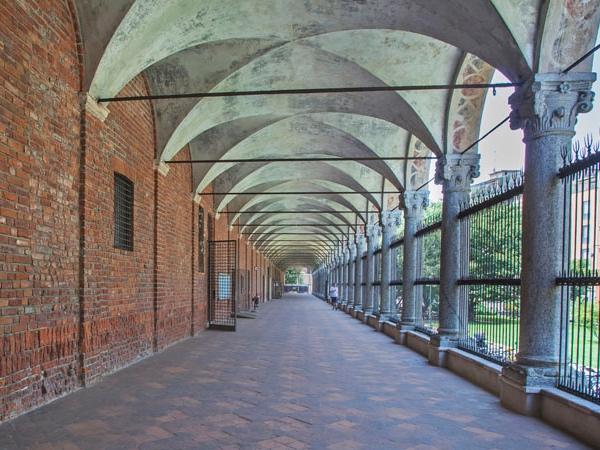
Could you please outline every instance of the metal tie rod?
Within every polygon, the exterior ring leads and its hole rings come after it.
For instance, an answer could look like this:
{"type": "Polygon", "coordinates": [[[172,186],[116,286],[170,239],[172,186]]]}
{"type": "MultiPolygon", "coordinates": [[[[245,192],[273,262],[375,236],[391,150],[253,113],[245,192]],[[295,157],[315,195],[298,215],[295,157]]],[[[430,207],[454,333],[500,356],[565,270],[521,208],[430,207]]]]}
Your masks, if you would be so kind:
{"type": "Polygon", "coordinates": [[[248,211],[221,211],[221,213],[234,214],[325,214],[342,213],[361,214],[361,212],[354,211],[350,210],[308,210],[304,211],[282,210],[274,210],[276,211],[268,210],[252,210],[248,211]]]}
{"type": "Polygon", "coordinates": [[[97,99],[97,103],[174,99],[251,96],[280,95],[326,94],[347,93],[355,93],[401,91],[455,90],[462,89],[492,89],[516,87],[521,86],[522,82],[515,83],[483,83],[449,84],[420,85],[382,86],[342,87],[316,88],[265,90],[231,91],[217,92],[205,92],[174,94],[131,96],[104,98],[97,99]]]}
{"type": "Polygon", "coordinates": [[[163,161],[167,164],[200,164],[237,163],[252,163],[275,162],[324,162],[365,161],[393,161],[416,160],[435,160],[439,158],[435,156],[412,157],[406,156],[399,156],[397,157],[321,157],[281,158],[260,158],[238,159],[202,159],[180,160],[175,160],[163,161]]]}
{"type": "MultiPolygon", "coordinates": [[[[331,224],[313,223],[298,223],[270,224],[240,224],[234,225],[241,227],[239,228],[246,227],[258,227],[262,226],[267,227],[295,226],[315,226],[340,227],[351,226],[350,224],[344,223],[337,224],[335,223],[331,224]]],[[[231,226],[235,224],[229,224],[231,226]]]]}
{"type": "Polygon", "coordinates": [[[201,196],[218,195],[289,195],[311,195],[309,194],[324,195],[331,194],[331,195],[354,194],[402,194],[398,191],[303,191],[285,192],[281,191],[273,192],[249,191],[245,192],[205,192],[197,194],[201,196]]]}
{"type": "MultiPolygon", "coordinates": [[[[294,242],[298,243],[305,244],[307,243],[306,239],[279,239],[270,241],[266,241],[259,239],[251,239],[247,241],[250,242],[260,242],[265,245],[269,243],[290,242],[294,242]]],[[[323,242],[324,243],[331,242],[328,240],[317,240],[311,242],[319,243],[323,242]]],[[[343,239],[339,241],[346,241],[346,239],[343,239]]]]}
{"type": "Polygon", "coordinates": [[[254,235],[258,236],[273,235],[345,235],[353,233],[351,232],[347,233],[337,232],[332,231],[330,232],[324,231],[320,232],[314,231],[316,232],[248,232],[238,233],[241,235],[254,235]]]}

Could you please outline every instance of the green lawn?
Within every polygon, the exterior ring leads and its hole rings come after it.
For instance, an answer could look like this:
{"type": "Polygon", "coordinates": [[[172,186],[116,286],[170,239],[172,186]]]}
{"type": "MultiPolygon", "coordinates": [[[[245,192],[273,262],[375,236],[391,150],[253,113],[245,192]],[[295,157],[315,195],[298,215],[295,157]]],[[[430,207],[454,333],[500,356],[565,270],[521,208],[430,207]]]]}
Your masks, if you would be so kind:
{"type": "MultiPolygon", "coordinates": [[[[519,321],[512,319],[497,320],[493,322],[484,322],[482,321],[470,323],[468,327],[469,336],[475,336],[476,333],[485,333],[487,342],[512,349],[518,348],[519,321]]],[[[598,369],[598,358],[599,344],[598,337],[592,337],[589,329],[581,326],[570,331],[573,336],[569,346],[569,349],[573,358],[573,362],[577,362],[581,365],[598,369]]]]}
{"type": "MultiPolygon", "coordinates": [[[[511,349],[516,353],[518,349],[519,325],[519,320],[513,319],[499,319],[497,318],[493,321],[475,321],[468,324],[468,333],[469,337],[474,337],[477,333],[484,334],[488,345],[492,344],[505,349],[511,349]]],[[[572,355],[573,363],[577,363],[582,366],[590,367],[597,370],[599,367],[598,361],[599,343],[598,337],[592,337],[589,330],[582,326],[572,330],[568,330],[573,334],[569,349],[572,355]]],[[[423,326],[435,332],[439,325],[437,321],[424,321],[423,326]]]]}

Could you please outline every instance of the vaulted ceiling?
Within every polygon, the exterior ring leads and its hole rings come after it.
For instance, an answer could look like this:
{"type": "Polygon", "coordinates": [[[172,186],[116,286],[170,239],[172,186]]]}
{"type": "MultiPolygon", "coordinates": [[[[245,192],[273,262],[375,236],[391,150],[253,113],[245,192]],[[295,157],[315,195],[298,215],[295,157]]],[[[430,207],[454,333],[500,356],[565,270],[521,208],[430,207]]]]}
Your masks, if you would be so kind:
{"type": "MultiPolygon", "coordinates": [[[[139,74],[145,74],[151,95],[286,89],[487,83],[497,69],[513,82],[528,80],[533,72],[558,70],[575,53],[594,42],[598,25],[599,1],[488,0],[76,0],[84,48],[85,82],[91,96],[97,99],[117,97],[124,86],[139,74]]],[[[154,100],[158,160],[168,162],[188,145],[192,159],[369,158],[361,161],[320,161],[193,164],[193,175],[197,193],[212,187],[217,211],[253,211],[230,214],[229,221],[252,233],[256,244],[283,266],[295,263],[315,265],[349,228],[366,221],[366,212],[398,205],[398,194],[376,194],[417,188],[427,180],[432,159],[445,153],[461,151],[477,138],[486,89],[438,90],[218,97],[154,100]],[[309,249],[310,256],[293,255],[298,244],[309,249]],[[272,234],[297,230],[298,236],[272,234]],[[407,157],[403,160],[377,159],[387,157],[407,157]],[[305,211],[293,215],[284,211],[305,211]]]]}

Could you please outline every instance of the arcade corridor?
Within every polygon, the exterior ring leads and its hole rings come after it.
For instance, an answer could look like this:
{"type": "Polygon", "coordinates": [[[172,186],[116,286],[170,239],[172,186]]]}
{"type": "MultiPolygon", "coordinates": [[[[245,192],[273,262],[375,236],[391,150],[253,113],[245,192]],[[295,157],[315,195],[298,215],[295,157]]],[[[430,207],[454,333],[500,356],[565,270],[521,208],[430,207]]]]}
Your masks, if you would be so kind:
{"type": "Polygon", "coordinates": [[[327,304],[309,295],[289,294],[283,298],[261,306],[257,320],[242,320],[237,333],[207,332],[172,347],[164,352],[106,378],[102,382],[0,426],[0,449],[84,450],[105,449],[300,449],[306,448],[333,449],[518,449],[585,448],[573,439],[538,420],[514,414],[501,407],[496,398],[446,370],[430,366],[424,358],[343,314],[332,311],[327,304]]]}

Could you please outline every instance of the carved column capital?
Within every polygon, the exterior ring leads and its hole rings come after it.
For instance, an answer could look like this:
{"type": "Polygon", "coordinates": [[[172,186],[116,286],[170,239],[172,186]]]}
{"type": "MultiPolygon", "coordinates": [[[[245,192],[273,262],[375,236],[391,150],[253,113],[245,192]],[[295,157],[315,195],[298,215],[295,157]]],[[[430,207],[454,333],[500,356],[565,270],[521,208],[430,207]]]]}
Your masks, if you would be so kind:
{"type": "Polygon", "coordinates": [[[401,219],[402,213],[400,210],[396,210],[392,211],[388,210],[386,211],[382,211],[381,218],[381,225],[385,232],[390,232],[401,225],[401,219]]]}
{"type": "Polygon", "coordinates": [[[405,218],[420,218],[425,210],[429,204],[429,191],[405,191],[401,196],[400,200],[401,204],[404,211],[405,218]]]}
{"type": "Polygon", "coordinates": [[[436,184],[442,184],[444,192],[452,191],[467,192],[470,190],[470,186],[473,180],[479,176],[479,167],[480,155],[476,154],[446,154],[439,158],[436,163],[435,180],[436,184]]]}
{"type": "Polygon", "coordinates": [[[346,264],[347,264],[350,258],[350,248],[348,244],[346,244],[343,249],[343,254],[342,252],[343,258],[343,263],[346,264]]]}
{"type": "Polygon", "coordinates": [[[366,245],[366,237],[363,233],[359,232],[357,232],[355,236],[355,240],[357,249],[357,252],[361,253],[364,252],[364,249],[366,245]]]}
{"type": "Polygon", "coordinates": [[[525,142],[550,134],[560,134],[572,136],[577,122],[577,114],[591,111],[593,106],[594,94],[591,90],[592,85],[596,78],[595,73],[571,73],[567,74],[553,73],[535,74],[531,81],[523,86],[508,99],[512,109],[510,117],[510,125],[512,129],[524,129],[525,142]]]}
{"type": "Polygon", "coordinates": [[[350,242],[348,245],[348,252],[349,260],[353,260],[355,258],[356,254],[356,245],[354,242],[350,242]]]}
{"type": "Polygon", "coordinates": [[[381,232],[381,228],[378,223],[371,222],[367,222],[366,227],[367,235],[369,239],[376,239],[380,236],[381,232]]]}

